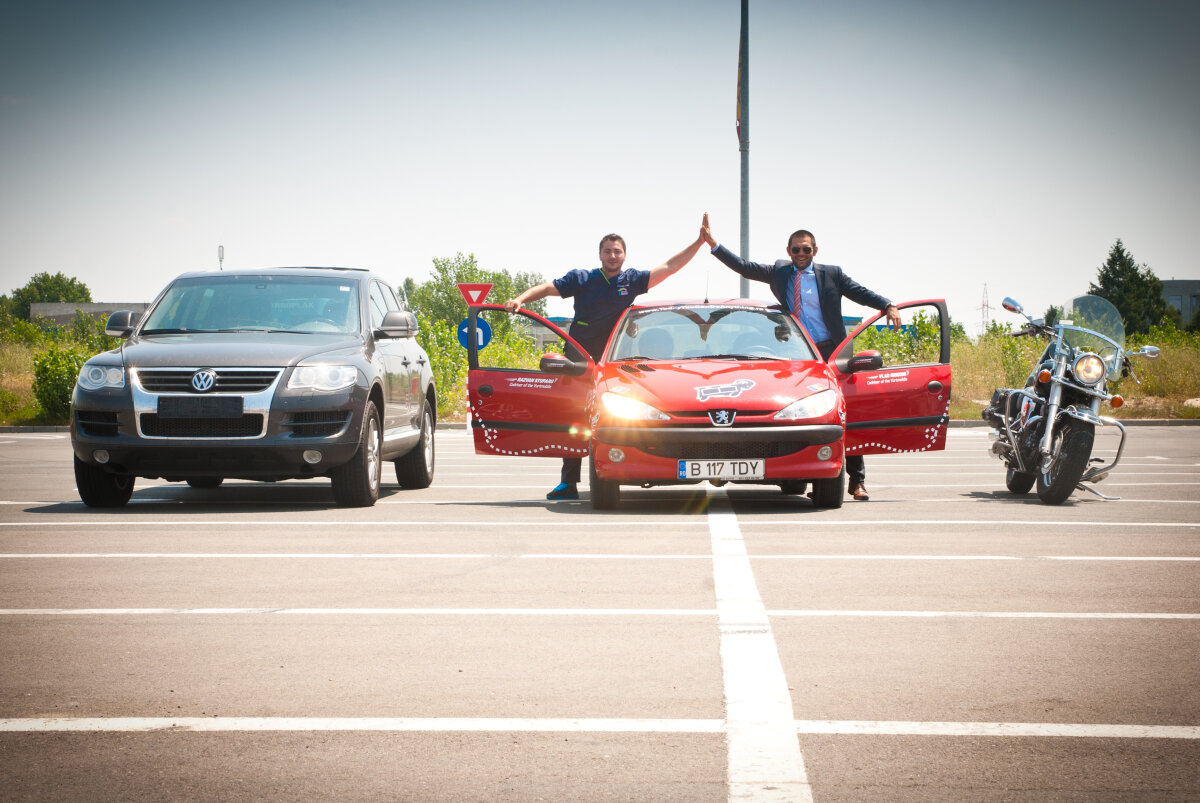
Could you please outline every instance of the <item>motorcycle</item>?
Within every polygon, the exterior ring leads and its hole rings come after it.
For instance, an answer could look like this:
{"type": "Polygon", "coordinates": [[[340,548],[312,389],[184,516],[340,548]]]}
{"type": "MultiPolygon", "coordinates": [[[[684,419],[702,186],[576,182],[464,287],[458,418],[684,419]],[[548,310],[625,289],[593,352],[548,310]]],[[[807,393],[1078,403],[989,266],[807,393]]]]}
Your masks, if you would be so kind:
{"type": "Polygon", "coordinates": [[[1108,383],[1124,376],[1134,376],[1130,357],[1158,358],[1159,348],[1147,345],[1126,353],[1123,320],[1114,306],[1101,296],[1079,296],[1064,305],[1058,321],[1034,320],[1011,298],[1003,299],[1004,309],[1025,316],[1029,325],[1009,336],[1049,336],[1051,340],[1023,388],[1002,388],[995,390],[989,406],[982,412],[982,418],[993,426],[991,452],[1007,466],[1006,487],[1014,494],[1027,494],[1036,483],[1038,497],[1046,504],[1062,504],[1075,489],[1086,490],[1105,500],[1116,500],[1083,483],[1095,484],[1107,477],[1120,460],[1127,430],[1118,420],[1099,414],[1105,402],[1118,409],[1124,403],[1121,396],[1108,394],[1108,383]],[[1111,463],[1091,456],[1097,426],[1117,426],[1121,438],[1111,463]]]}

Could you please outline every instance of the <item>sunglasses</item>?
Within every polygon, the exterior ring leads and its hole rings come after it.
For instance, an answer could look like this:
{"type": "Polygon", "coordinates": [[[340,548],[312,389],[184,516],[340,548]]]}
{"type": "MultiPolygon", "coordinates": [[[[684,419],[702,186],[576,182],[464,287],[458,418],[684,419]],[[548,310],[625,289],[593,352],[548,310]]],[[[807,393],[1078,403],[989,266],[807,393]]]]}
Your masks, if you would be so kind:
{"type": "Polygon", "coordinates": [[[813,253],[813,247],[808,245],[804,245],[802,246],[793,246],[788,250],[793,254],[802,254],[809,255],[813,253]]]}

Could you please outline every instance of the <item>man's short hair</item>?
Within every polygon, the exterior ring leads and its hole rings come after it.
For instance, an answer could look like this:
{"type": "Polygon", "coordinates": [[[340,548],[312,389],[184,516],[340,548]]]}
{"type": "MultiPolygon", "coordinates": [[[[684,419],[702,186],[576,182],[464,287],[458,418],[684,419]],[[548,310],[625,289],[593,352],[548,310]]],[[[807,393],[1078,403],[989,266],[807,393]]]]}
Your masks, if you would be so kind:
{"type": "Polygon", "coordinates": [[[816,247],[817,243],[815,236],[808,230],[801,229],[794,232],[788,237],[788,246],[790,246],[793,240],[806,236],[808,236],[812,241],[813,246],[816,247]]]}
{"type": "Polygon", "coordinates": [[[615,242],[619,242],[622,248],[622,250],[627,251],[627,247],[623,237],[615,233],[611,233],[604,236],[600,242],[598,249],[598,251],[602,251],[605,243],[610,241],[615,242]]]}

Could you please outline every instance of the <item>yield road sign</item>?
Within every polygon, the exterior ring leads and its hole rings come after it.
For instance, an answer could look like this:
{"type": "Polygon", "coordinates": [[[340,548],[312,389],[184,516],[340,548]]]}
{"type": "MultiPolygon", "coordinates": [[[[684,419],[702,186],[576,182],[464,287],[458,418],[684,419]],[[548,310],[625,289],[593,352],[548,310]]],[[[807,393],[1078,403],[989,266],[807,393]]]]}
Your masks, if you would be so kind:
{"type": "Polygon", "coordinates": [[[492,283],[458,283],[457,287],[469,306],[471,306],[483,304],[493,285],[492,283]]]}

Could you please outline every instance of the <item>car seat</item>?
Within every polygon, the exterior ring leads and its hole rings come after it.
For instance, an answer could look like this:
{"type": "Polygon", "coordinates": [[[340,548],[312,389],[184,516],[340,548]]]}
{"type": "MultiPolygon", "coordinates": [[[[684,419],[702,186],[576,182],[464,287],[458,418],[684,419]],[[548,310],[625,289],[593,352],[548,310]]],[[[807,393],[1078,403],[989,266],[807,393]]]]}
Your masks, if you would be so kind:
{"type": "Polygon", "coordinates": [[[651,359],[670,359],[675,357],[673,337],[669,333],[661,329],[652,329],[642,332],[639,338],[637,352],[641,355],[651,359]]]}

